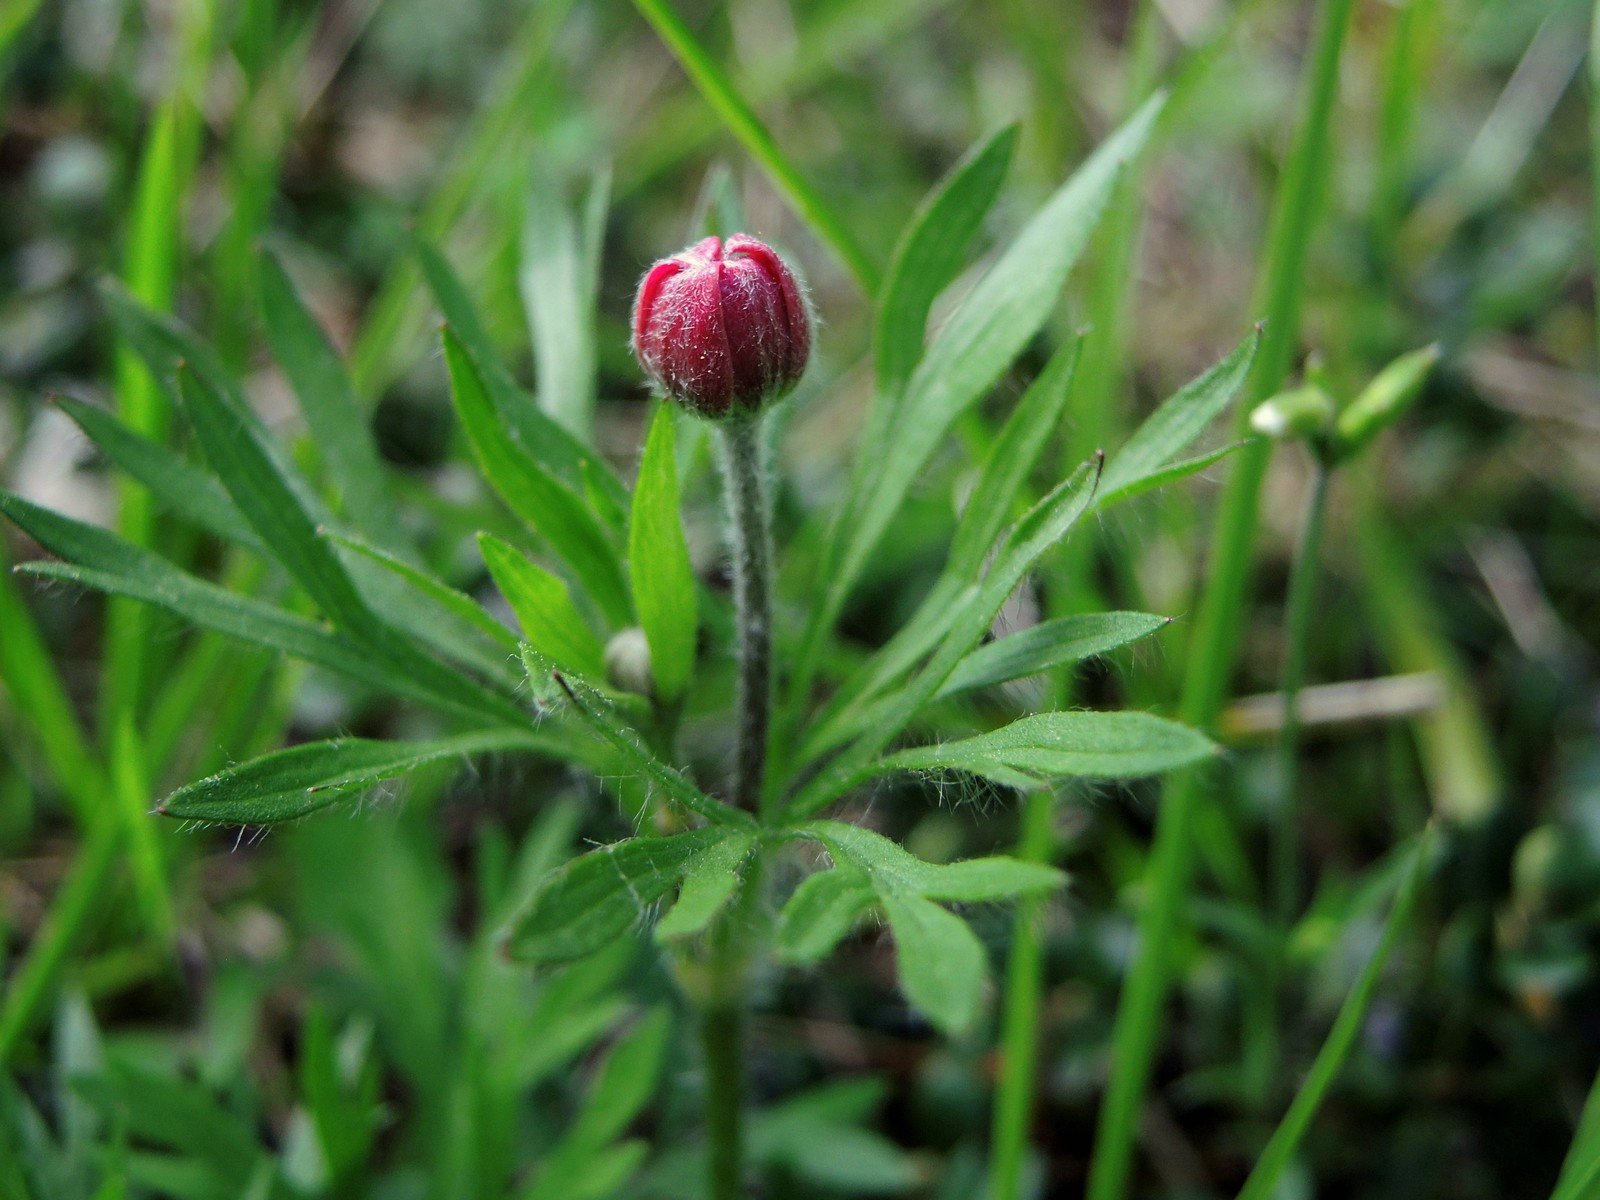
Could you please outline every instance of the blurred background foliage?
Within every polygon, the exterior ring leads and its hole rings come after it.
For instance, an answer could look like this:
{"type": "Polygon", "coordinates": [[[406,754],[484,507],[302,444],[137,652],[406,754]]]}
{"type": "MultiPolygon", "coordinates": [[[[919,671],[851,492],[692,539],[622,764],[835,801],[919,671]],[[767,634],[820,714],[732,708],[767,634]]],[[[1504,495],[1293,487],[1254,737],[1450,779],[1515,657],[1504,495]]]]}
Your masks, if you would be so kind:
{"type": "MultiPolygon", "coordinates": [[[[1439,340],[1446,356],[1414,413],[1336,487],[1309,680],[1353,687],[1319,695],[1302,770],[1303,855],[1314,896],[1291,941],[1303,982],[1286,1012],[1261,999],[1259,858],[1269,779],[1270,692],[1278,680],[1284,585],[1308,464],[1293,448],[1275,454],[1263,493],[1264,548],[1224,735],[1233,752],[1201,819],[1201,888],[1184,935],[1178,995],[1140,1136],[1142,1189],[1196,1198],[1235,1191],[1378,932],[1371,887],[1430,811],[1451,820],[1446,859],[1395,957],[1351,1063],[1285,1185],[1285,1196],[1547,1198],[1600,1055],[1600,448],[1585,57],[1590,13],[1574,0],[1360,0],[1341,65],[1327,201],[1311,248],[1302,338],[1343,398],[1398,352],[1439,340]]],[[[0,602],[0,914],[11,972],[0,1030],[0,1194],[55,1196],[581,1196],[693,1194],[696,1065],[680,1040],[652,1034],[671,989],[648,951],[626,948],[549,979],[509,970],[490,953],[494,921],[528,878],[580,845],[627,832],[595,782],[517,760],[426,773],[393,797],[257,839],[148,833],[158,890],[87,817],[82,799],[120,795],[138,813],[171,787],[289,738],[414,732],[417,714],[152,615],[141,625],[150,688],[127,727],[102,675],[104,602],[77,591],[16,579],[0,602]],[[20,611],[38,628],[82,733],[44,715],[20,611]]],[[[628,305],[640,270],[687,239],[707,195],[735,194],[752,228],[803,264],[822,323],[817,355],[785,432],[779,514],[794,580],[815,560],[818,509],[839,490],[870,388],[870,306],[849,273],[745,158],[632,7],[615,0],[237,0],[7,0],[0,12],[0,472],[7,488],[82,518],[116,522],[116,482],[49,395],[104,402],[129,385],[98,288],[107,274],[172,307],[216,344],[266,418],[314,458],[254,316],[259,245],[276,249],[352,366],[430,562],[454,581],[489,595],[470,531],[502,523],[467,466],[408,229],[443,245],[519,375],[533,379],[520,277],[529,201],[576,220],[597,175],[609,178],[594,339],[598,445],[631,468],[648,400],[627,348],[628,305]],[[152,175],[152,128],[170,135],[152,175]]],[[[1011,231],[1155,79],[1175,88],[1159,143],[1070,288],[1055,333],[1097,318],[1060,462],[1105,442],[1223,352],[1258,315],[1253,292],[1314,9],[1280,0],[961,4],[950,0],[697,0],[681,10],[878,267],[929,185],[982,135],[1020,119],[1019,154],[993,226],[1011,231]]],[[[977,1197],[995,1065],[989,1035],[943,1045],[894,997],[888,952],[869,931],[824,971],[763,980],[753,1140],[778,1196],[899,1193],[977,1197]]],[[[1072,888],[1039,912],[1047,982],[1034,1177],[1062,1197],[1081,1189],[1158,789],[1067,795],[1053,822],[1072,888]]],[[[1204,477],[1105,518],[1069,580],[1043,580],[1023,608],[1072,589],[1180,618],[1156,640],[1081,673],[1079,698],[1172,709],[1217,491],[1204,477]]],[[[961,428],[938,486],[919,492],[844,620],[857,643],[881,642],[936,576],[964,471],[1022,388],[1018,378],[961,428]]],[[[861,814],[935,860],[1015,844],[1011,798],[907,786],[861,814]]],[[[720,579],[714,478],[691,438],[690,537],[703,577],[720,579]]],[[[250,585],[209,543],[158,525],[162,547],[250,585]]],[[[1005,953],[1010,921],[976,914],[993,952],[1005,953]]],[[[6,527],[5,560],[36,553],[6,527]]]]}

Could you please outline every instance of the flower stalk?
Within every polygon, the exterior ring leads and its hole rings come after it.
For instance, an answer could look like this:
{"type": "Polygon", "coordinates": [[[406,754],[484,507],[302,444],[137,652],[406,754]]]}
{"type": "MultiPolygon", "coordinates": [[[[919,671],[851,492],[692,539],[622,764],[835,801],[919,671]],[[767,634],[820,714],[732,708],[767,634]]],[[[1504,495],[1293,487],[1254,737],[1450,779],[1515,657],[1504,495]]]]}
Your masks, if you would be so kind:
{"type": "Polygon", "coordinates": [[[752,812],[759,811],[764,784],[772,695],[772,537],[761,456],[762,421],[759,417],[721,422],[715,428],[725,482],[732,556],[737,646],[737,686],[736,747],[733,804],[752,812]]]}

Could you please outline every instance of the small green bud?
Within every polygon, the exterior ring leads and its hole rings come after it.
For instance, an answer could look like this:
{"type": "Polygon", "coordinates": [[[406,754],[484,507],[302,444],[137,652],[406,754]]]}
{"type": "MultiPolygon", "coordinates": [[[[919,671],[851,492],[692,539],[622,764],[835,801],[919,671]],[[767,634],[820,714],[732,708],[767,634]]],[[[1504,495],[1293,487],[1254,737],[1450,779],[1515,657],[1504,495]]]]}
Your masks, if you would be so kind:
{"type": "Polygon", "coordinates": [[[1323,388],[1312,382],[1302,386],[1276,394],[1260,404],[1250,413],[1249,424],[1253,431],[1265,437],[1282,440],[1288,439],[1319,438],[1327,433],[1333,421],[1335,409],[1332,400],[1323,388]]]}
{"type": "Polygon", "coordinates": [[[619,690],[649,697],[654,694],[654,682],[650,652],[647,638],[642,628],[629,627],[616,634],[605,647],[604,662],[608,681],[619,690]]]}
{"type": "Polygon", "coordinates": [[[1349,457],[1360,450],[1382,431],[1397,421],[1414,401],[1442,352],[1436,343],[1401,356],[1380,371],[1350,405],[1338,416],[1334,429],[1334,453],[1337,458],[1349,457]]]}

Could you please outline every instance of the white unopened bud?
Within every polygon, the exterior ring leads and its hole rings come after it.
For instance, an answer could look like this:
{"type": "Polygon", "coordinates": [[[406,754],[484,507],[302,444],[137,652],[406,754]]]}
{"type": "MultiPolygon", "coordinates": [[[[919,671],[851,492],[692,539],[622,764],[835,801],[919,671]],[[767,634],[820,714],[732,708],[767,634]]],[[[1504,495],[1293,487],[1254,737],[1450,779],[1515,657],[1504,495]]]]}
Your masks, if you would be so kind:
{"type": "Polygon", "coordinates": [[[647,696],[653,695],[654,683],[649,646],[644,631],[638,627],[629,627],[616,634],[607,644],[604,654],[604,664],[609,682],[620,690],[647,696]]]}

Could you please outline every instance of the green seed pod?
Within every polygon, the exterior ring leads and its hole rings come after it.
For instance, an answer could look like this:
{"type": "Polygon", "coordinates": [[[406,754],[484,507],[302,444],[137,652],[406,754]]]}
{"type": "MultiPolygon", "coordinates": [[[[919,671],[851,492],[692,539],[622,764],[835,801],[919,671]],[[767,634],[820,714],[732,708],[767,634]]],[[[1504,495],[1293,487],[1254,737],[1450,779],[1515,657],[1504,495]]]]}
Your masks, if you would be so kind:
{"type": "Polygon", "coordinates": [[[1321,438],[1327,433],[1334,419],[1335,407],[1331,398],[1323,388],[1313,382],[1272,396],[1252,410],[1249,419],[1251,429],[1262,436],[1279,440],[1321,438]]]}
{"type": "Polygon", "coordinates": [[[1358,452],[1383,430],[1398,420],[1417,397],[1426,378],[1441,355],[1439,345],[1433,344],[1401,356],[1385,367],[1338,417],[1334,427],[1334,453],[1336,458],[1346,458],[1358,452]]]}

